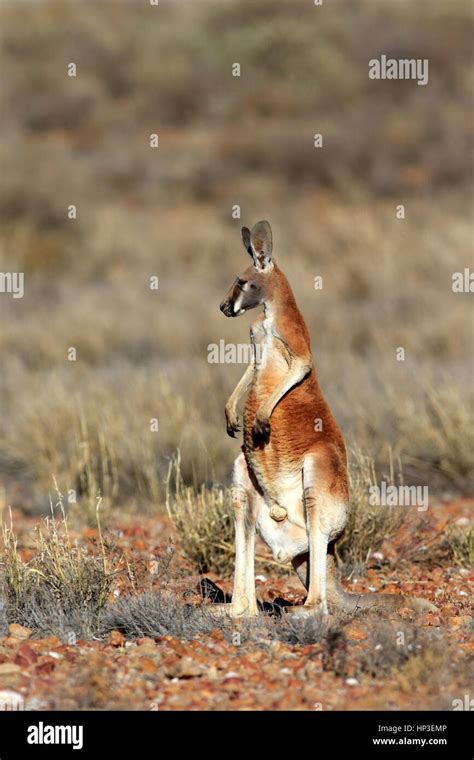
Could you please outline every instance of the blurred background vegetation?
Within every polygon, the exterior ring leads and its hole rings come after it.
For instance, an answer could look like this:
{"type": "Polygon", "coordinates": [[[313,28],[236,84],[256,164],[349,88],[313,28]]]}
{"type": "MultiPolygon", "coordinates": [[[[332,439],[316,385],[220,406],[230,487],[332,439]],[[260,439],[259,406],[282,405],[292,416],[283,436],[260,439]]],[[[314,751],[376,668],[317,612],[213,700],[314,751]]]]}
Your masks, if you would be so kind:
{"type": "Polygon", "coordinates": [[[93,509],[99,489],[105,505],[145,509],[163,504],[168,461],[179,447],[184,482],[226,483],[240,444],[226,437],[223,405],[245,367],[207,363],[209,343],[247,341],[252,315],[226,321],[217,307],[232,279],[247,265],[238,229],[266,217],[273,225],[276,258],[289,278],[310,330],[322,387],[342,427],[349,447],[358,446],[378,463],[386,462],[389,449],[402,459],[406,482],[428,484],[432,492],[473,493],[472,355],[473,337],[469,295],[452,293],[451,275],[472,264],[470,95],[472,91],[472,10],[468,1],[340,0],[315,7],[310,0],[163,1],[155,8],[144,1],[39,1],[1,4],[2,135],[0,141],[0,270],[25,272],[25,298],[1,297],[0,464],[8,503],[33,511],[46,508],[54,474],[61,490],[77,489],[81,509],[93,509]],[[384,53],[391,58],[429,58],[429,85],[422,87],[411,81],[375,81],[368,79],[368,60],[384,53]],[[314,133],[323,133],[324,148],[313,148],[314,133]],[[150,133],[159,134],[159,149],[149,148],[150,133]],[[77,220],[67,219],[68,205],[77,205],[77,220]],[[396,205],[406,206],[406,219],[396,219],[396,205]],[[242,219],[232,219],[232,205],[240,204],[242,219]],[[406,361],[395,361],[398,346],[405,347],[406,361]],[[70,61],[78,65],[75,79],[66,74],[70,61]],[[232,77],[232,63],[241,63],[241,78],[232,77]],[[152,275],[159,276],[159,291],[149,290],[152,275]],[[70,346],[77,349],[77,362],[67,361],[70,346]],[[159,432],[150,431],[150,418],[159,418],[159,432]],[[323,290],[312,287],[317,275],[323,276],[323,290]]]}

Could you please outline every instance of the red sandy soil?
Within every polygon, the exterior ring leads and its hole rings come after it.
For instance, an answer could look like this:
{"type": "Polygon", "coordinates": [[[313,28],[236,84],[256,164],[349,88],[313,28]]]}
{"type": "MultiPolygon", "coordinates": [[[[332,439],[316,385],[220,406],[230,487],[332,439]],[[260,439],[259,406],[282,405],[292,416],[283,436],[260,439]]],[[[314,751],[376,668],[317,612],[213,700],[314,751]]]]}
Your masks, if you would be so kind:
{"type": "MultiPolygon", "coordinates": [[[[434,566],[416,561],[422,545],[436,546],[448,524],[472,515],[473,500],[464,499],[431,507],[426,528],[421,532],[408,521],[394,542],[381,548],[387,564],[369,569],[365,577],[344,582],[346,589],[361,591],[377,590],[426,597],[437,605],[440,611],[416,617],[408,608],[391,617],[391,622],[416,625],[419,630],[442,633],[448,665],[431,660],[413,662],[380,676],[360,669],[360,655],[374,644],[371,634],[379,622],[372,617],[352,619],[344,623],[344,665],[341,670],[328,656],[325,644],[291,645],[277,642],[233,644],[226,641],[220,629],[187,643],[169,636],[127,641],[120,631],[112,631],[106,641],[79,641],[74,645],[65,644],[55,637],[36,639],[30,630],[11,624],[8,636],[0,637],[0,692],[13,692],[23,697],[26,709],[249,710],[347,710],[452,709],[452,700],[467,693],[474,657],[474,638],[471,606],[473,573],[446,565],[434,566]],[[409,559],[402,559],[409,545],[409,559]]],[[[124,517],[108,528],[116,543],[142,570],[137,575],[137,593],[165,550],[173,533],[167,517],[124,517]]],[[[303,601],[304,591],[297,578],[266,573],[257,582],[257,596],[265,602],[281,597],[293,602],[303,601]]],[[[14,523],[23,557],[28,559],[33,519],[15,512],[14,523]]],[[[196,588],[198,578],[185,561],[177,560],[182,572],[176,587],[179,592],[196,588]]],[[[74,534],[80,541],[95,541],[98,532],[88,527],[74,534]]],[[[226,592],[231,591],[232,579],[207,575],[226,592]]]]}

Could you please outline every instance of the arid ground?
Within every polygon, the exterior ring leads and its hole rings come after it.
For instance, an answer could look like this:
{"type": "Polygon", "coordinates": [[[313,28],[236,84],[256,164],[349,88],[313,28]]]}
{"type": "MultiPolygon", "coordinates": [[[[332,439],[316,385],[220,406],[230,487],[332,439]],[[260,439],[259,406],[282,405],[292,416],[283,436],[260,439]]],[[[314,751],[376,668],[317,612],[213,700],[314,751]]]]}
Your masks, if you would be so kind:
{"type": "MultiPolygon", "coordinates": [[[[198,576],[169,541],[172,531],[166,518],[123,519],[109,535],[110,570],[117,573],[105,607],[98,616],[63,599],[67,612],[63,615],[46,593],[31,600],[37,609],[23,608],[18,618],[33,625],[36,630],[14,623],[0,640],[0,695],[21,694],[26,709],[253,710],[379,710],[464,709],[472,689],[474,642],[471,608],[473,573],[450,563],[440,537],[449,522],[467,520],[473,508],[473,500],[461,499],[432,507],[430,521],[414,541],[408,524],[395,541],[385,543],[377,565],[343,583],[348,590],[367,592],[377,590],[421,596],[433,600],[440,611],[416,616],[408,607],[389,617],[376,612],[303,623],[285,621],[283,602],[301,603],[305,592],[296,577],[267,571],[258,573],[258,598],[267,608],[258,624],[223,622],[212,618],[212,602],[203,603],[200,582],[209,578],[208,596],[218,587],[225,594],[231,592],[231,580],[211,572],[198,576]],[[84,631],[75,638],[79,619],[84,631]]],[[[21,556],[29,560],[33,521],[19,516],[21,556]]],[[[70,540],[97,552],[98,531],[87,528],[71,533],[70,540]]]]}

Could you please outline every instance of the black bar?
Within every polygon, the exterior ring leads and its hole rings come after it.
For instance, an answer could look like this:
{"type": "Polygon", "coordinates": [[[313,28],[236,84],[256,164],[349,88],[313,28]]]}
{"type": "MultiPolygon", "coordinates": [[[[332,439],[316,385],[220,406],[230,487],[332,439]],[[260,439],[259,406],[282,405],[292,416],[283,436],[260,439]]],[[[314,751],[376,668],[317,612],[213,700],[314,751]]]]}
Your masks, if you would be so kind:
{"type": "Polygon", "coordinates": [[[330,752],[331,757],[344,757],[344,753],[360,752],[371,757],[397,757],[400,753],[411,758],[451,757],[457,760],[472,759],[472,715],[468,712],[328,712],[199,712],[195,711],[131,712],[45,712],[14,711],[0,713],[0,760],[16,760],[23,757],[95,757],[100,753],[112,759],[133,757],[171,755],[186,752],[204,752],[206,757],[222,757],[224,751],[241,752],[247,755],[253,744],[261,751],[279,752],[286,740],[290,749],[317,758],[330,752]],[[28,735],[32,739],[66,738],[78,745],[76,750],[71,744],[28,744],[28,735]],[[70,728],[58,734],[50,726],[77,727],[75,735],[70,728]],[[80,725],[83,731],[81,744],[80,725]]]}

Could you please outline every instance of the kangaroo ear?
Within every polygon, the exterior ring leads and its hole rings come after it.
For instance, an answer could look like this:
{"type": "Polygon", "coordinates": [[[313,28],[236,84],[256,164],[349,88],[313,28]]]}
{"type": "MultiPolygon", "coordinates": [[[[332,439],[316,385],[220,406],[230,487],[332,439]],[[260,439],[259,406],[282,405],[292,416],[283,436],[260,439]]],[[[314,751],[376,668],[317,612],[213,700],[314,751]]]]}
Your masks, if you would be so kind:
{"type": "Polygon", "coordinates": [[[256,223],[252,229],[250,236],[250,240],[256,269],[262,271],[270,267],[272,260],[272,253],[273,245],[271,228],[269,222],[264,220],[256,223]]]}
{"type": "Polygon", "coordinates": [[[243,243],[245,248],[251,257],[253,258],[253,254],[251,246],[251,235],[250,231],[247,227],[243,226],[241,230],[241,234],[243,243]]]}

